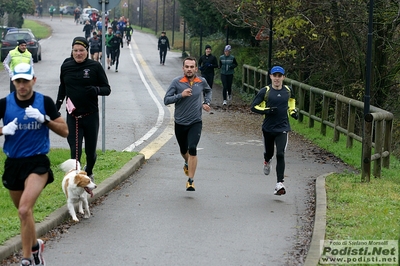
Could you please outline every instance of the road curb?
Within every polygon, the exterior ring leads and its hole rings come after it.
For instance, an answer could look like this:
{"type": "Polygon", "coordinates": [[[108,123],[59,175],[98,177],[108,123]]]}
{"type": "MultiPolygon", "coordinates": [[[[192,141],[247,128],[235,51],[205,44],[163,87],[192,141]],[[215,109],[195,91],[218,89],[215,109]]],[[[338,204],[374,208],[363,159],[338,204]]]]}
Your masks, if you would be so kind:
{"type": "MultiPolygon", "coordinates": [[[[119,170],[114,174],[105,180],[100,184],[98,186],[93,197],[88,199],[90,203],[92,202],[108,193],[122,182],[131,176],[140,166],[144,164],[145,160],[145,156],[143,154],[139,154],[134,157],[126,164],[119,170]]],[[[48,232],[53,229],[66,220],[69,216],[68,209],[66,204],[52,213],[41,222],[36,224],[36,233],[38,237],[45,235],[48,232]]],[[[2,245],[0,247],[0,262],[15,253],[20,251],[22,247],[21,239],[20,235],[18,235],[8,240],[2,245]]]]}
{"type": "Polygon", "coordinates": [[[315,215],[314,226],[312,238],[309,250],[305,261],[304,266],[314,266],[318,265],[319,260],[320,256],[320,241],[324,240],[325,236],[326,226],[326,210],[327,204],[326,197],[325,182],[325,178],[334,173],[328,173],[317,177],[315,187],[316,198],[315,215]]]}

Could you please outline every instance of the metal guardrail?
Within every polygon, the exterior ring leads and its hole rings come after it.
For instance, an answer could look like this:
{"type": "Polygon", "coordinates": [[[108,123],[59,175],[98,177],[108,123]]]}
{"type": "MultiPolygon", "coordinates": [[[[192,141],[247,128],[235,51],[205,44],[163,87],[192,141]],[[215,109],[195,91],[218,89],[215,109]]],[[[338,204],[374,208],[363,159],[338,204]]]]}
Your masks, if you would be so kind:
{"type": "MultiPolygon", "coordinates": [[[[353,148],[353,139],[362,143],[362,154],[361,163],[362,175],[361,180],[364,182],[369,182],[371,173],[371,162],[374,162],[373,169],[373,175],[380,178],[382,166],[389,169],[390,161],[393,120],[393,114],[387,111],[370,105],[370,113],[364,116],[363,112],[364,108],[364,103],[344,96],[340,94],[326,91],[285,77],[284,83],[291,86],[295,91],[297,106],[299,110],[299,123],[303,122],[304,116],[308,116],[308,127],[314,128],[315,121],[320,122],[320,133],[326,137],[327,127],[332,128],[334,132],[333,141],[338,143],[341,133],[347,137],[346,148],[353,148]]],[[[244,64],[242,74],[242,87],[245,92],[255,94],[263,87],[267,85],[268,79],[268,71],[244,64]]]]}

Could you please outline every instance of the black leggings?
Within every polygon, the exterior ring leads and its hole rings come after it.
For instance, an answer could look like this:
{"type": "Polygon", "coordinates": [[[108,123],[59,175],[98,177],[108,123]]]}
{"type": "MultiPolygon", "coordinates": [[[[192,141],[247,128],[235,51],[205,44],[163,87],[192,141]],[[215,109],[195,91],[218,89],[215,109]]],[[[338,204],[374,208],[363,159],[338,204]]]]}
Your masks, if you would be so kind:
{"type": "Polygon", "coordinates": [[[214,74],[202,74],[202,78],[203,76],[206,80],[211,89],[212,89],[214,77],[214,74]]]}
{"type": "Polygon", "coordinates": [[[180,125],[175,123],[175,133],[180,149],[181,154],[183,155],[189,152],[189,155],[194,156],[198,155],[197,154],[197,146],[199,142],[201,134],[202,128],[202,121],[200,121],[190,125],[180,125]]]}
{"type": "Polygon", "coordinates": [[[86,160],[87,164],[86,171],[88,175],[91,175],[96,161],[97,156],[96,151],[97,143],[99,128],[99,113],[97,112],[82,117],[78,119],[78,145],[77,146],[76,140],[76,120],[74,116],[67,114],[67,122],[69,133],[67,138],[70,149],[70,155],[72,159],[76,159],[76,145],[78,148],[78,161],[82,160],[81,159],[82,151],[82,147],[83,137],[85,140],[85,148],[86,160]]]}
{"type": "Polygon", "coordinates": [[[227,75],[221,74],[221,80],[223,87],[223,100],[227,100],[227,92],[230,96],[232,93],[232,87],[233,79],[233,75],[227,75]]]}
{"type": "Polygon", "coordinates": [[[167,53],[167,49],[160,49],[159,53],[160,57],[160,63],[164,64],[165,62],[166,55],[167,53]]]}
{"type": "Polygon", "coordinates": [[[120,51],[119,49],[117,50],[112,50],[111,53],[111,60],[116,67],[116,69],[118,69],[119,61],[120,51]]]}
{"type": "Polygon", "coordinates": [[[285,132],[267,132],[263,130],[264,144],[265,149],[264,154],[264,159],[267,163],[271,160],[274,154],[274,146],[276,146],[276,155],[277,163],[276,167],[277,177],[277,182],[284,182],[285,160],[285,151],[287,146],[288,138],[288,134],[285,132]]]}

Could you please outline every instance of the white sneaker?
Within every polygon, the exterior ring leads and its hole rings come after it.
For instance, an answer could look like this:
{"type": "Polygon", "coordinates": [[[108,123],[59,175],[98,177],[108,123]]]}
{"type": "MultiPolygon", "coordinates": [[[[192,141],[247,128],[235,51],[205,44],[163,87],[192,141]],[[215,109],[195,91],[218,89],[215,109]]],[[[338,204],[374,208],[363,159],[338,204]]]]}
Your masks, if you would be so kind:
{"type": "Polygon", "coordinates": [[[43,257],[44,247],[44,241],[41,239],[37,239],[39,245],[39,249],[36,251],[32,253],[33,257],[33,265],[40,266],[44,266],[46,265],[45,261],[43,257]]]}
{"type": "Polygon", "coordinates": [[[227,105],[227,101],[225,99],[223,102],[223,105],[227,105]]]}
{"type": "Polygon", "coordinates": [[[274,192],[274,195],[278,195],[278,196],[286,194],[286,191],[284,186],[282,182],[278,182],[276,185],[274,192]]]}
{"type": "Polygon", "coordinates": [[[269,175],[270,174],[271,164],[270,166],[271,161],[268,162],[264,161],[264,163],[263,170],[265,175],[269,175]]]}

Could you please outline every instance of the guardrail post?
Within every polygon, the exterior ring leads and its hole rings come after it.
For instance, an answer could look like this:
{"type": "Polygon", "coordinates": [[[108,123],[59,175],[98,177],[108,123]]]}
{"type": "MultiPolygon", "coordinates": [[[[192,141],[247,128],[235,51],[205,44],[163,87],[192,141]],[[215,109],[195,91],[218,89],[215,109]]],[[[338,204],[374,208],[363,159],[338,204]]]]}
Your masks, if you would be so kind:
{"type": "Polygon", "coordinates": [[[375,148],[374,155],[375,153],[378,158],[374,161],[374,167],[373,169],[374,177],[381,177],[382,160],[383,154],[383,132],[384,134],[383,127],[383,121],[381,120],[377,120],[379,121],[375,121],[375,148]]]}
{"type": "Polygon", "coordinates": [[[382,163],[383,167],[388,168],[389,168],[390,164],[391,145],[392,137],[392,130],[393,120],[385,120],[385,125],[384,132],[385,130],[384,139],[384,145],[383,149],[389,153],[389,156],[384,157],[382,163]]]}
{"type": "Polygon", "coordinates": [[[364,118],[364,137],[362,141],[362,159],[363,157],[361,164],[362,168],[362,172],[361,181],[364,182],[370,182],[371,166],[371,160],[372,138],[372,131],[373,117],[371,114],[367,114],[364,118]]]}

